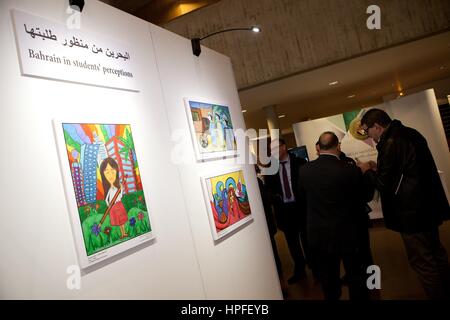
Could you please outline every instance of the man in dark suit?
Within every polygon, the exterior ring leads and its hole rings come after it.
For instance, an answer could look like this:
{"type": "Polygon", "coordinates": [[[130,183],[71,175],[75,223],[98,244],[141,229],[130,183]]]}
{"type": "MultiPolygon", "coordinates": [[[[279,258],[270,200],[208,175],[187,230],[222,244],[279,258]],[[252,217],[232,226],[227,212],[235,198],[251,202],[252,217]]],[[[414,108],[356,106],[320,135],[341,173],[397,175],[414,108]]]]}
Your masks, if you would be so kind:
{"type": "Polygon", "coordinates": [[[306,160],[298,158],[289,154],[284,140],[280,139],[271,141],[271,151],[274,158],[279,161],[279,169],[275,174],[266,176],[267,186],[270,196],[271,203],[273,206],[278,227],[284,233],[291,256],[294,261],[294,273],[292,277],[288,279],[288,283],[292,284],[306,277],[304,255],[307,256],[306,233],[306,216],[305,207],[298,194],[298,176],[299,168],[306,163],[306,160]],[[300,244],[300,237],[302,241],[300,244]]]}
{"type": "MultiPolygon", "coordinates": [[[[362,255],[363,255],[366,267],[373,265],[373,259],[371,251],[369,229],[372,225],[369,214],[372,210],[367,203],[364,207],[364,211],[366,214],[366,219],[361,221],[362,224],[358,231],[360,236],[359,237],[361,244],[362,255]]],[[[340,153],[339,155],[339,159],[344,162],[351,166],[355,166],[357,165],[355,160],[347,156],[340,148],[340,142],[339,145],[339,149],[340,153]]],[[[344,275],[341,280],[341,284],[348,285],[348,280],[346,275],[344,275]]],[[[316,151],[318,156],[320,156],[320,151],[319,140],[316,143],[316,151]]]]}
{"type": "Polygon", "coordinates": [[[269,199],[268,191],[263,179],[265,178],[261,176],[261,170],[258,165],[255,164],[255,169],[257,176],[258,183],[261,197],[266,220],[271,242],[272,248],[277,269],[280,279],[282,276],[282,269],[281,262],[276,245],[275,236],[277,232],[277,228],[275,218],[273,214],[269,199]]]}
{"type": "Polygon", "coordinates": [[[341,297],[340,270],[340,264],[342,259],[348,280],[350,299],[368,299],[368,290],[366,284],[366,267],[364,261],[364,250],[359,239],[360,230],[362,223],[368,217],[364,206],[374,192],[364,183],[362,173],[357,166],[351,166],[339,159],[340,153],[338,137],[332,132],[324,132],[319,139],[319,158],[303,166],[299,173],[299,196],[306,199],[307,209],[307,229],[309,249],[314,258],[325,299],[336,300],[341,297]]]}

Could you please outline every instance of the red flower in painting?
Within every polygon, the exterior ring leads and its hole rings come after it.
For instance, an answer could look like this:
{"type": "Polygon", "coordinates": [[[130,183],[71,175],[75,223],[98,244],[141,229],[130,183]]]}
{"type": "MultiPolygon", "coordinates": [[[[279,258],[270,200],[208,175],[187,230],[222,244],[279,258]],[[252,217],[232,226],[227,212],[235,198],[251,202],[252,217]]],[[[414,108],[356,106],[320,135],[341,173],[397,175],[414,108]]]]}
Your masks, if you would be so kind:
{"type": "Polygon", "coordinates": [[[110,227],[106,227],[103,231],[106,235],[110,235],[112,228],[110,227]]]}

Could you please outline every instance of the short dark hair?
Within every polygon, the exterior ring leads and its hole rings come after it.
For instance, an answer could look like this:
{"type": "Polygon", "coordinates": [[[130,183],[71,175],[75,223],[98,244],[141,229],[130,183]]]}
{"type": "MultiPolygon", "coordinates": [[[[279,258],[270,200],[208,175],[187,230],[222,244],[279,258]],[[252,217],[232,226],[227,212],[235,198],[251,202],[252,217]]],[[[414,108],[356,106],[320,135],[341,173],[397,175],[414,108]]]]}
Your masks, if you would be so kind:
{"type": "Polygon", "coordinates": [[[322,133],[319,138],[319,146],[321,150],[329,150],[335,148],[339,145],[339,140],[335,133],[331,131],[327,131],[323,133],[322,133]]]}
{"type": "Polygon", "coordinates": [[[279,143],[279,145],[286,145],[286,143],[284,139],[280,138],[276,139],[271,140],[271,142],[278,141],[279,143]]]}
{"type": "Polygon", "coordinates": [[[380,109],[374,108],[369,110],[364,114],[364,115],[361,120],[361,125],[365,125],[369,128],[373,127],[375,123],[376,123],[384,128],[388,127],[392,120],[386,112],[380,109]]]}

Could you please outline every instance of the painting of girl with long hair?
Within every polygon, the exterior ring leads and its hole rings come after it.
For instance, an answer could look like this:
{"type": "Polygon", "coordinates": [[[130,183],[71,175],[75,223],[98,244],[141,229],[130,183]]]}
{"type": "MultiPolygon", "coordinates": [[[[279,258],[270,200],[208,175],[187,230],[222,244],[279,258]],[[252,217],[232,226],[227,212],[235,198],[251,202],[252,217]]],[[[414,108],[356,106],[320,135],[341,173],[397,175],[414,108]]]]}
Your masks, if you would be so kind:
{"type": "Polygon", "coordinates": [[[64,169],[72,186],[69,194],[72,219],[79,253],[89,266],[91,262],[96,262],[111,254],[116,254],[147,240],[153,238],[147,205],[142,184],[142,180],[130,124],[67,123],[62,123],[61,138],[61,149],[65,149],[64,169]]]}

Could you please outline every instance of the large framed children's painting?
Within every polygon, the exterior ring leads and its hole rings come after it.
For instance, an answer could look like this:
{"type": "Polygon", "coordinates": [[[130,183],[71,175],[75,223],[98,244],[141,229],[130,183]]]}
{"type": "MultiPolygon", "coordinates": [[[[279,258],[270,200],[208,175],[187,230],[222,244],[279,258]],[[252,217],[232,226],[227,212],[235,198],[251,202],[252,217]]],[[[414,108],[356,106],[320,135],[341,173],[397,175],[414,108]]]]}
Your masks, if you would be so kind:
{"type": "Polygon", "coordinates": [[[204,176],[201,178],[211,231],[214,240],[217,240],[233,232],[253,219],[251,211],[245,178],[243,169],[239,166],[204,176]]]}
{"type": "Polygon", "coordinates": [[[64,122],[54,120],[54,126],[62,172],[71,221],[80,267],[85,268],[118,254],[154,238],[153,232],[143,188],[141,176],[130,124],[90,123],[82,123],[64,122]]]}
{"type": "Polygon", "coordinates": [[[229,107],[223,104],[202,101],[201,99],[185,98],[185,106],[192,139],[196,157],[197,160],[220,158],[237,155],[237,146],[234,132],[234,128],[229,107]]]}

